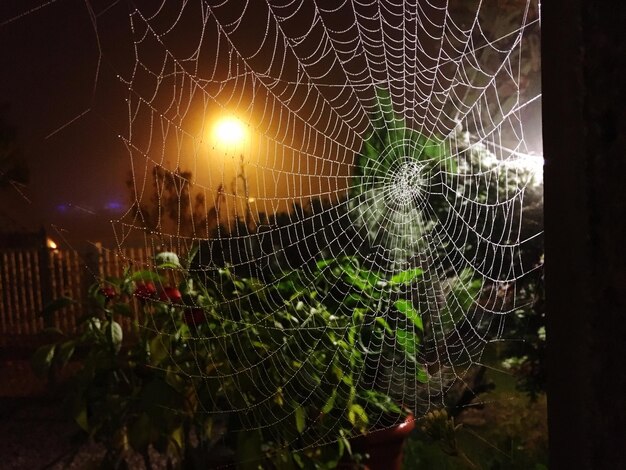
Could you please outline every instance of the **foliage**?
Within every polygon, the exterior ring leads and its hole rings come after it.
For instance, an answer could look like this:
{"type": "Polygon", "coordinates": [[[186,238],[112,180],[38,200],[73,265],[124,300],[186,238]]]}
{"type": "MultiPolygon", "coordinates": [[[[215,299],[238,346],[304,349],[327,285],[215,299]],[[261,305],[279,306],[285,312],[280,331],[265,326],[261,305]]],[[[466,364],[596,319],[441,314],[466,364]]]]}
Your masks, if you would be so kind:
{"type": "MultiPolygon", "coordinates": [[[[56,372],[76,356],[83,364],[68,388],[72,414],[79,426],[90,436],[107,445],[106,464],[113,468],[124,466],[124,457],[131,449],[142,454],[147,462],[149,445],[189,465],[205,465],[210,454],[236,458],[241,469],[263,462],[264,468],[332,468],[351,451],[349,437],[369,431],[382,415],[405,415],[402,405],[363,381],[361,374],[371,353],[367,347],[374,341],[399,344],[407,359],[415,361],[421,342],[422,325],[418,311],[403,296],[403,292],[423,274],[418,268],[384,279],[361,267],[355,257],[320,261],[305,277],[301,271],[286,272],[272,284],[238,276],[227,267],[201,277],[182,266],[175,254],[159,254],[156,272],[127,270],[122,278],[110,278],[90,290],[91,306],[83,319],[80,336],[70,337],[60,330],[46,332],[56,340],[38,350],[33,359],[35,370],[42,375],[56,372]],[[380,316],[381,303],[390,304],[402,322],[380,316]],[[121,324],[130,321],[133,327],[130,339],[125,339],[121,324]],[[174,279],[182,279],[176,288],[171,285],[174,279]]],[[[426,372],[416,364],[416,380],[427,381],[426,372]]],[[[58,301],[45,311],[47,316],[69,300],[58,301]]]]}
{"type": "Polygon", "coordinates": [[[523,306],[515,311],[509,329],[511,336],[522,340],[508,343],[503,353],[502,366],[512,372],[517,380],[517,388],[521,391],[527,393],[530,398],[534,400],[541,396],[546,390],[547,373],[546,368],[546,336],[544,294],[542,273],[538,272],[529,281],[522,286],[519,293],[520,302],[523,306]]]}
{"type": "Polygon", "coordinates": [[[489,400],[489,406],[480,406],[480,402],[476,403],[459,417],[453,418],[443,411],[437,411],[427,414],[421,426],[407,442],[405,450],[404,467],[414,469],[471,470],[477,469],[486,470],[547,470],[547,426],[545,394],[539,395],[535,401],[517,393],[513,394],[495,391],[484,395],[481,399],[489,400]]]}

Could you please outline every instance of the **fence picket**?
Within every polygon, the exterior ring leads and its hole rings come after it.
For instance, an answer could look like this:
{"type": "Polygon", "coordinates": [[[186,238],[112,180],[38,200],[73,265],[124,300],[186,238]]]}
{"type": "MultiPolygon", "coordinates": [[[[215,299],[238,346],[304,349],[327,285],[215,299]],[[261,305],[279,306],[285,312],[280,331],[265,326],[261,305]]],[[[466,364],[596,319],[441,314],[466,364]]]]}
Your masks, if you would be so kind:
{"type": "Polygon", "coordinates": [[[33,333],[37,331],[37,320],[38,312],[35,303],[35,286],[32,278],[34,278],[30,261],[30,251],[25,251],[20,254],[20,258],[22,262],[23,276],[25,283],[23,284],[25,292],[27,310],[29,315],[29,328],[33,333]]]}
{"type": "Polygon", "coordinates": [[[7,328],[7,311],[5,307],[4,297],[5,293],[8,289],[9,284],[7,282],[4,275],[4,267],[5,263],[3,258],[0,265],[0,283],[0,330],[3,334],[7,328]]]}
{"type": "MultiPolygon", "coordinates": [[[[72,249],[34,249],[8,250],[0,253],[0,343],[4,344],[3,338],[13,339],[17,335],[35,336],[46,326],[39,314],[49,300],[65,295],[74,299],[77,303],[56,312],[50,324],[68,332],[76,331],[78,318],[82,313],[87,293],[88,286],[94,282],[94,278],[120,277],[126,267],[136,270],[154,269],[154,254],[162,250],[162,246],[126,247],[112,251],[96,243],[90,254],[84,254],[72,249]]],[[[118,318],[126,332],[131,332],[133,319],[118,318]]],[[[135,307],[134,316],[139,311],[135,307]]]]}
{"type": "MultiPolygon", "coordinates": [[[[33,290],[35,294],[35,307],[37,314],[43,310],[43,296],[41,287],[43,280],[40,272],[39,255],[37,251],[32,251],[31,254],[32,268],[34,280],[33,281],[33,290]]],[[[41,331],[44,326],[43,322],[43,318],[39,317],[36,328],[37,331],[41,331]]]]}
{"type": "Polygon", "coordinates": [[[10,253],[11,267],[11,285],[16,287],[10,290],[13,296],[13,301],[14,309],[12,313],[13,318],[12,318],[14,326],[15,324],[17,334],[23,334],[24,332],[22,326],[21,315],[21,307],[19,299],[19,294],[20,286],[17,273],[18,268],[17,267],[15,252],[10,253]]]}
{"type": "Polygon", "coordinates": [[[8,287],[3,291],[3,300],[6,306],[6,316],[7,326],[5,332],[11,335],[12,331],[13,319],[13,314],[12,291],[15,287],[11,281],[9,264],[10,265],[8,253],[3,253],[3,273],[5,281],[5,285],[8,287]]]}

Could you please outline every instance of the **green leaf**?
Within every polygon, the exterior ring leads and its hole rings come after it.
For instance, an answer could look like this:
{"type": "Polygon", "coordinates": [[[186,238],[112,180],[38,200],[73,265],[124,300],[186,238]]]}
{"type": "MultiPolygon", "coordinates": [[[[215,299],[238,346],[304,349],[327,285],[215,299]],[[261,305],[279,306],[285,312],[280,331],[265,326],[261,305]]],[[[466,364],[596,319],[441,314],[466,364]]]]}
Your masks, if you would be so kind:
{"type": "Polygon", "coordinates": [[[393,105],[390,93],[386,88],[378,87],[376,91],[377,100],[379,107],[376,111],[373,117],[373,121],[379,126],[383,125],[387,128],[393,127],[395,120],[395,114],[393,109],[393,105]]]}
{"type": "Polygon", "coordinates": [[[100,319],[95,317],[86,317],[84,321],[87,323],[87,331],[95,333],[101,333],[102,323],[100,319]]]}
{"type": "Polygon", "coordinates": [[[327,414],[333,409],[336,397],[336,389],[333,389],[331,396],[328,399],[323,407],[321,411],[325,414],[327,414]]]}
{"type": "Polygon", "coordinates": [[[114,314],[120,315],[126,317],[132,317],[132,312],[129,304],[125,303],[117,303],[112,306],[112,310],[114,314]]]}
{"type": "Polygon", "coordinates": [[[362,396],[368,403],[368,407],[373,406],[379,409],[383,412],[387,414],[401,414],[402,410],[397,404],[393,402],[390,396],[385,393],[379,391],[373,390],[366,390],[360,392],[362,396]]]}
{"type": "Polygon", "coordinates": [[[109,338],[116,352],[118,352],[121,348],[123,337],[123,332],[122,328],[120,324],[114,321],[110,323],[108,321],[105,325],[106,330],[104,330],[108,332],[109,338]]]}
{"type": "Polygon", "coordinates": [[[139,415],[139,416],[129,428],[128,436],[130,444],[134,450],[141,452],[147,449],[150,443],[154,438],[152,430],[153,427],[149,416],[144,412],[139,415]]]}
{"type": "Polygon", "coordinates": [[[433,159],[441,160],[445,154],[443,145],[436,142],[432,140],[428,140],[424,147],[423,151],[426,156],[433,159]]]}
{"type": "Polygon", "coordinates": [[[41,336],[48,342],[53,342],[61,338],[66,337],[64,333],[61,329],[54,327],[49,327],[44,329],[40,332],[40,336],[41,336]]]}
{"type": "Polygon", "coordinates": [[[60,366],[60,367],[64,367],[71,358],[75,350],[75,342],[71,340],[60,344],[56,350],[55,359],[60,366]]]}
{"type": "Polygon", "coordinates": [[[205,438],[209,440],[213,438],[214,423],[213,419],[209,417],[210,418],[206,418],[206,420],[203,425],[203,434],[205,438]]]}
{"type": "Polygon", "coordinates": [[[170,337],[167,335],[157,335],[149,341],[150,357],[150,365],[158,365],[169,356],[170,342],[170,337]]]}
{"type": "Polygon", "coordinates": [[[302,406],[298,406],[294,411],[296,426],[297,431],[302,434],[306,427],[306,415],[305,411],[302,406]]]}
{"type": "Polygon", "coordinates": [[[363,291],[368,291],[371,285],[352,270],[345,270],[345,275],[344,280],[348,281],[349,283],[363,291]]]}
{"type": "Polygon", "coordinates": [[[157,254],[155,258],[156,260],[156,265],[158,269],[163,269],[167,268],[180,269],[182,268],[179,258],[177,254],[172,252],[162,252],[157,254]]]}
{"type": "Polygon", "coordinates": [[[84,400],[80,400],[74,404],[74,409],[73,416],[75,421],[81,429],[89,433],[89,428],[86,403],[84,400]]]}
{"type": "Polygon", "coordinates": [[[450,157],[445,159],[444,166],[445,170],[450,173],[455,174],[459,173],[458,172],[458,163],[456,157],[450,157]]]}
{"type": "Polygon", "coordinates": [[[386,331],[387,333],[392,334],[393,334],[393,331],[391,327],[384,317],[376,317],[375,321],[381,325],[386,331]]]}
{"type": "Polygon", "coordinates": [[[420,342],[418,337],[414,333],[399,328],[396,332],[396,339],[397,343],[401,346],[405,353],[406,357],[412,360],[415,360],[418,349],[418,346],[420,342]]]}
{"type": "Polygon", "coordinates": [[[423,270],[419,268],[414,268],[414,269],[403,271],[394,275],[390,280],[390,284],[395,285],[408,285],[412,283],[417,279],[422,277],[423,273],[423,270]]]}
{"type": "Polygon", "coordinates": [[[320,270],[326,267],[335,263],[336,263],[336,260],[331,258],[332,259],[328,259],[317,261],[316,265],[319,270],[320,268],[320,270]]]}
{"type": "Polygon", "coordinates": [[[424,383],[428,383],[429,379],[429,376],[426,370],[422,365],[418,365],[417,370],[416,377],[419,382],[424,383]]]}
{"type": "Polygon", "coordinates": [[[295,452],[292,455],[293,459],[298,466],[301,469],[305,467],[305,464],[300,454],[299,454],[295,452]]]}
{"type": "Polygon", "coordinates": [[[482,288],[482,279],[472,279],[475,273],[470,269],[466,269],[461,272],[459,276],[451,282],[451,289],[448,295],[447,308],[441,313],[450,317],[453,322],[457,322],[464,318],[468,311],[472,308],[476,306],[476,300],[479,296],[482,288]]]}
{"type": "MultiPolygon", "coordinates": [[[[352,456],[352,450],[350,442],[346,437],[344,429],[340,429],[340,437],[339,441],[348,453],[348,455],[352,456]]],[[[342,448],[340,452],[342,455],[344,451],[342,448]]]]}
{"type": "Polygon", "coordinates": [[[345,297],[343,301],[343,305],[349,308],[353,308],[363,304],[365,300],[362,296],[357,294],[353,292],[351,292],[345,297]]]}
{"type": "Polygon", "coordinates": [[[368,424],[368,418],[366,413],[362,406],[358,404],[352,404],[349,409],[348,414],[348,419],[353,426],[363,427],[368,424]]]}
{"type": "Polygon", "coordinates": [[[349,375],[342,375],[340,378],[341,381],[345,384],[352,387],[353,385],[353,381],[351,376],[349,375]]]}
{"type": "Polygon", "coordinates": [[[178,451],[179,455],[184,448],[184,431],[182,426],[173,430],[173,431],[170,436],[170,440],[174,443],[178,451]]]}
{"type": "Polygon", "coordinates": [[[33,370],[38,377],[45,378],[49,371],[55,354],[56,344],[50,344],[39,347],[35,352],[31,360],[31,363],[33,370]]]}
{"type": "Polygon", "coordinates": [[[421,317],[419,313],[413,306],[411,301],[401,299],[394,302],[396,309],[402,313],[421,331],[423,331],[423,323],[421,317]]]}
{"type": "Polygon", "coordinates": [[[348,333],[348,342],[352,348],[351,349],[354,347],[356,339],[357,331],[357,326],[353,326],[349,328],[348,333]]]}

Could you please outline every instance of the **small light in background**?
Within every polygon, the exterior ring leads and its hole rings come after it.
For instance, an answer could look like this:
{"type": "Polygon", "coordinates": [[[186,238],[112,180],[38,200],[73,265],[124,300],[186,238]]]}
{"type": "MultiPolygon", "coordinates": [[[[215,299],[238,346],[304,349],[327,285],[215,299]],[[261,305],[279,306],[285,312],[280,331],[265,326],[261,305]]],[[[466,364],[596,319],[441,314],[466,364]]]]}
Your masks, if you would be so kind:
{"type": "Polygon", "coordinates": [[[109,201],[104,205],[104,209],[111,212],[120,212],[124,210],[124,206],[120,202],[114,201],[109,201]]]}
{"type": "Polygon", "coordinates": [[[46,242],[46,247],[53,251],[57,251],[58,249],[58,245],[49,237],[47,237],[46,242]]]}

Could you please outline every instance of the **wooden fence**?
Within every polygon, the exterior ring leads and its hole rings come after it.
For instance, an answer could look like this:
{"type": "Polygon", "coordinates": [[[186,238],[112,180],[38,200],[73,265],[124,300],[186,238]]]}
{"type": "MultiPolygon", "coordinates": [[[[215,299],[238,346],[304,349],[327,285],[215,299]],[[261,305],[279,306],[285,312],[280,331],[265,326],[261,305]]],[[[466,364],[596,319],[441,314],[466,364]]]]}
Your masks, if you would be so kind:
{"type": "Polygon", "coordinates": [[[109,276],[121,276],[125,267],[130,266],[136,269],[151,269],[156,250],[150,247],[128,248],[117,250],[105,249],[97,243],[92,250],[80,253],[71,249],[51,249],[47,247],[6,250],[0,253],[0,347],[23,346],[33,340],[44,327],[44,321],[40,314],[45,305],[53,299],[64,296],[74,299],[76,303],[55,313],[52,322],[54,326],[69,332],[76,330],[78,318],[84,314],[87,292],[90,285],[109,276]]]}

